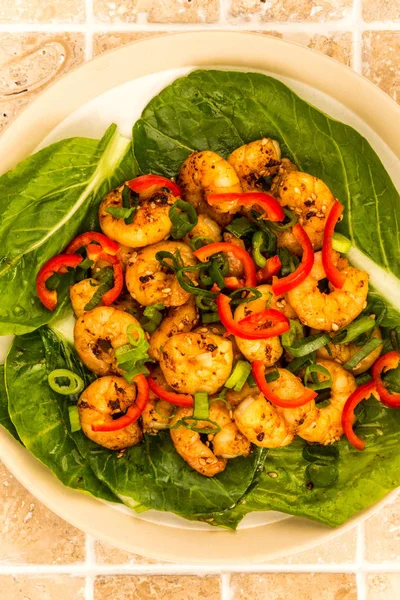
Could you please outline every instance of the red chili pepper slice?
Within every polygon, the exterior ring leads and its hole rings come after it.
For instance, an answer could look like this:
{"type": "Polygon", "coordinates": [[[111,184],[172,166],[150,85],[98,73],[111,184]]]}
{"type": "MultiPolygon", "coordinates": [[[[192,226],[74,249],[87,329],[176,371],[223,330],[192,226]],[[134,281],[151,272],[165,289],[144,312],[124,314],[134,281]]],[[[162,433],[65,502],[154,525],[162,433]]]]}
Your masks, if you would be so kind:
{"type": "Polygon", "coordinates": [[[375,381],[371,381],[363,384],[356,389],[348,398],[344,406],[342,416],[342,424],[343,430],[348,440],[354,447],[360,451],[364,449],[366,442],[358,437],[353,430],[353,424],[355,420],[354,410],[359,403],[370,396],[376,389],[375,381]]]}
{"type": "Polygon", "coordinates": [[[286,316],[281,312],[274,309],[266,309],[257,313],[253,313],[247,317],[238,322],[234,320],[230,306],[231,298],[221,293],[216,299],[218,314],[222,323],[229,333],[243,339],[253,340],[258,339],[266,339],[280,335],[290,329],[290,323],[286,316]]]}
{"type": "Polygon", "coordinates": [[[61,254],[52,258],[43,265],[38,274],[36,280],[36,289],[39,299],[45,307],[52,311],[56,308],[58,300],[57,290],[49,290],[46,285],[47,280],[55,273],[66,273],[68,267],[75,268],[83,260],[82,256],[75,254],[61,254]]]}
{"type": "Polygon", "coordinates": [[[103,260],[111,265],[113,269],[113,274],[114,278],[113,287],[104,294],[101,299],[101,303],[105,306],[109,306],[118,298],[122,291],[124,283],[123,271],[120,262],[117,257],[108,254],[104,252],[102,252],[97,256],[96,260],[103,260]]]}
{"type": "Polygon", "coordinates": [[[166,390],[161,386],[157,382],[155,378],[154,379],[151,374],[147,379],[149,387],[159,398],[172,404],[176,406],[185,407],[194,407],[194,399],[192,395],[188,394],[182,394],[166,390]]]}
{"type": "Polygon", "coordinates": [[[272,277],[277,275],[280,271],[281,267],[281,261],[278,255],[268,258],[265,266],[261,269],[257,271],[257,279],[258,283],[265,283],[272,279],[272,277]]]}
{"type": "Polygon", "coordinates": [[[244,270],[245,279],[243,285],[237,283],[230,277],[225,278],[225,285],[230,288],[237,289],[240,287],[254,287],[257,285],[256,268],[254,262],[246,250],[232,243],[224,242],[216,242],[202,247],[196,250],[194,254],[199,261],[206,262],[214,254],[221,252],[231,252],[236,258],[242,262],[244,270]]]}
{"type": "Polygon", "coordinates": [[[310,240],[304,228],[297,222],[292,229],[294,235],[302,247],[303,251],[302,261],[294,272],[287,276],[276,281],[272,286],[272,290],[275,295],[281,295],[293,289],[303,282],[310,273],[314,263],[314,251],[310,240]]]}
{"type": "Polygon", "coordinates": [[[400,408],[400,393],[390,393],[381,377],[381,373],[398,367],[400,360],[400,353],[397,351],[392,351],[380,356],[373,366],[371,373],[376,386],[377,391],[383,404],[391,408],[400,408]]]}
{"type": "Polygon", "coordinates": [[[226,205],[228,211],[229,210],[238,206],[253,206],[257,205],[263,209],[265,214],[262,218],[272,221],[283,221],[285,217],[285,214],[282,207],[274,197],[264,192],[246,192],[242,193],[229,193],[211,194],[207,197],[207,201],[210,206],[226,205]]]}
{"type": "Polygon", "coordinates": [[[344,209],[343,205],[339,201],[335,201],[329,213],[324,230],[324,234],[322,250],[322,263],[327,277],[334,287],[340,289],[342,288],[345,282],[345,275],[336,267],[334,258],[336,257],[332,245],[332,238],[336,224],[344,209]]]}
{"type": "Polygon", "coordinates": [[[146,378],[143,374],[139,374],[134,377],[133,381],[136,385],[137,389],[137,395],[134,403],[129,408],[125,415],[115,420],[99,422],[94,422],[92,425],[92,430],[96,432],[103,432],[116,431],[127,427],[136,421],[137,421],[148,403],[149,397],[149,386],[146,378]]]}
{"type": "MultiPolygon", "coordinates": [[[[65,251],[66,254],[73,254],[81,248],[85,248],[89,247],[91,251],[96,252],[96,245],[92,242],[96,242],[100,247],[98,251],[101,250],[110,255],[116,256],[120,246],[117,243],[101,233],[90,231],[77,236],[67,247],[65,251]]],[[[90,259],[89,253],[88,256],[90,259]]]]}
{"type": "Polygon", "coordinates": [[[275,405],[284,408],[296,408],[307,404],[317,396],[317,392],[311,389],[304,387],[304,392],[299,396],[291,400],[285,400],[273,392],[265,378],[265,367],[263,361],[257,360],[252,362],[252,373],[259,389],[266,399],[275,405]]]}
{"type": "Polygon", "coordinates": [[[140,193],[145,191],[152,186],[165,187],[169,189],[175,197],[182,197],[182,192],[178,185],[165,177],[157,175],[151,174],[143,175],[129,181],[127,183],[130,189],[137,193],[140,193]]]}

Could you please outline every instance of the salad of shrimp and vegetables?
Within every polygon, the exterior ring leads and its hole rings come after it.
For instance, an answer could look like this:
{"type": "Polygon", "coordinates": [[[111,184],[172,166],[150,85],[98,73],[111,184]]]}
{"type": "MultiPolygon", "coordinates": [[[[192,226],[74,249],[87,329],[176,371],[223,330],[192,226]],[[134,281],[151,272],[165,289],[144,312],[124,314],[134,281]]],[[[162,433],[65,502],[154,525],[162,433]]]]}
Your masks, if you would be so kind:
{"type": "MultiPolygon", "coordinates": [[[[353,429],[356,405],[372,395],[385,406],[400,408],[400,396],[387,388],[382,376],[399,364],[400,354],[395,350],[384,353],[380,327],[385,311],[375,314],[368,302],[369,275],[347,262],[348,240],[334,231],[343,214],[343,206],[321,179],[301,171],[287,158],[282,158],[278,141],[265,138],[238,147],[227,159],[210,150],[191,153],[183,163],[176,181],[154,174],[141,175],[115,188],[102,199],[98,215],[102,233],[89,231],[72,240],[63,253],[49,260],[39,271],[36,282],[37,295],[45,307],[54,312],[58,302],[57,291],[49,284],[53,276],[74,270],[76,280],[70,288],[70,298],[75,315],[74,346],[83,364],[97,377],[85,388],[77,374],[63,370],[64,386],[81,395],[70,413],[71,425],[99,445],[118,452],[141,443],[145,434],[153,436],[168,429],[175,450],[192,469],[209,478],[220,474],[232,458],[249,456],[255,446],[272,449],[290,445],[297,436],[309,443],[331,445],[345,435],[353,446],[362,451],[366,443],[353,429]]],[[[58,373],[48,375],[52,389],[60,390],[58,373]]]]}

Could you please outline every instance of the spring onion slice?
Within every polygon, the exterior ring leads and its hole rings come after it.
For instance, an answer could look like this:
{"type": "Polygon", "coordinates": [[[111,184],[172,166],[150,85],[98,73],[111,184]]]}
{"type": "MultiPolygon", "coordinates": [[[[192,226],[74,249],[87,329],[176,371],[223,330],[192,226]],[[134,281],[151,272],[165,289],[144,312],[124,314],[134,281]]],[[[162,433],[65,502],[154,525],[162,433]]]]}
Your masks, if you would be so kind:
{"type": "Polygon", "coordinates": [[[170,429],[176,429],[182,426],[186,427],[186,428],[198,433],[209,434],[215,434],[222,430],[221,428],[216,422],[209,419],[200,419],[193,417],[184,417],[173,425],[170,429]],[[202,425],[205,423],[209,423],[213,427],[206,427],[202,425]],[[201,422],[201,425],[197,425],[195,424],[201,422]]]}
{"type": "Polygon", "coordinates": [[[277,254],[281,262],[281,276],[284,277],[290,274],[296,270],[299,264],[299,259],[295,255],[291,254],[287,248],[280,248],[277,250],[277,254]]]}
{"type": "Polygon", "coordinates": [[[318,408],[323,408],[330,405],[331,403],[331,390],[330,388],[326,388],[318,393],[318,394],[314,399],[314,401],[318,408]]]}
{"type": "Polygon", "coordinates": [[[237,392],[241,391],[248,377],[251,372],[251,365],[247,361],[243,361],[239,360],[235,366],[234,369],[228,379],[225,383],[225,388],[232,389],[237,392]]]}
{"type": "Polygon", "coordinates": [[[231,299],[231,304],[230,302],[231,307],[236,306],[240,304],[254,301],[262,297],[262,293],[255,288],[251,287],[244,287],[234,291],[229,295],[231,299]],[[243,296],[246,291],[248,295],[243,296]]]}
{"type": "Polygon", "coordinates": [[[240,217],[235,219],[228,225],[227,225],[225,229],[237,238],[241,238],[250,233],[256,231],[256,226],[252,223],[245,217],[240,217]]]}
{"type": "Polygon", "coordinates": [[[362,334],[376,327],[376,320],[368,316],[361,316],[355,320],[350,324],[340,330],[333,336],[332,341],[335,344],[343,344],[348,343],[353,341],[357,338],[362,334]]]}
{"type": "Polygon", "coordinates": [[[265,377],[266,381],[269,383],[276,380],[280,378],[279,370],[276,368],[274,370],[266,374],[265,377]]]}
{"type": "Polygon", "coordinates": [[[149,333],[153,333],[161,322],[163,317],[163,315],[160,311],[166,308],[163,303],[157,303],[157,304],[146,306],[142,316],[146,319],[142,324],[142,328],[149,333]]]}
{"type": "Polygon", "coordinates": [[[190,240],[189,244],[192,250],[194,251],[204,246],[215,242],[213,241],[216,241],[211,238],[204,236],[196,236],[190,240]]]}
{"type": "Polygon", "coordinates": [[[84,311],[89,311],[93,309],[98,306],[104,294],[112,288],[114,280],[114,273],[112,267],[105,267],[93,276],[100,282],[97,284],[92,284],[96,289],[92,297],[88,303],[84,306],[84,311]]]}
{"type": "Polygon", "coordinates": [[[78,408],[77,408],[76,404],[68,407],[68,411],[70,424],[71,432],[73,433],[78,431],[81,430],[81,426],[78,408]]]}
{"type": "Polygon", "coordinates": [[[218,312],[204,312],[206,313],[202,313],[202,323],[205,324],[215,323],[220,322],[220,318],[218,312]]]}
{"type": "Polygon", "coordinates": [[[354,369],[359,363],[378,347],[383,344],[383,341],[377,338],[372,338],[359,350],[352,356],[350,360],[343,365],[345,369],[350,370],[354,369]]]}
{"type": "Polygon", "coordinates": [[[302,339],[294,343],[290,346],[285,346],[285,349],[289,352],[291,356],[296,357],[303,357],[311,353],[328,344],[331,340],[329,334],[325,333],[320,333],[302,339]]]}
{"type": "Polygon", "coordinates": [[[292,346],[296,342],[303,338],[303,327],[299,321],[295,319],[290,319],[290,329],[281,336],[282,345],[286,348],[292,346]]]}
{"type": "Polygon", "coordinates": [[[229,264],[227,258],[221,253],[214,256],[211,260],[211,264],[209,270],[209,276],[211,277],[212,283],[214,283],[221,289],[225,287],[224,277],[228,275],[229,269],[229,264]]]}
{"type": "Polygon", "coordinates": [[[390,337],[392,348],[395,350],[399,350],[400,346],[400,327],[398,326],[396,327],[391,329],[390,332],[390,337]]]}
{"type": "Polygon", "coordinates": [[[249,387],[253,388],[257,387],[257,384],[252,373],[251,372],[247,379],[247,383],[249,387]]]}
{"type": "Polygon", "coordinates": [[[127,208],[116,206],[111,206],[104,210],[113,217],[118,219],[122,219],[126,220],[127,219],[133,214],[135,210],[134,207],[127,208]]]}
{"type": "Polygon", "coordinates": [[[123,207],[131,211],[129,215],[124,218],[125,224],[129,225],[133,223],[134,217],[138,209],[139,201],[139,194],[130,189],[128,185],[125,185],[122,192],[122,203],[123,207]]]}
{"type": "Polygon", "coordinates": [[[216,306],[214,300],[200,296],[196,296],[195,299],[196,306],[201,310],[204,311],[214,311],[216,310],[216,306]]]}
{"type": "Polygon", "coordinates": [[[316,358],[315,352],[313,352],[308,355],[296,358],[289,363],[286,367],[286,369],[295,374],[301,369],[305,368],[306,366],[315,362],[316,358]]]}
{"type": "Polygon", "coordinates": [[[332,249],[340,253],[344,254],[348,253],[352,245],[350,240],[341,234],[337,232],[334,232],[332,238],[332,249]]]}
{"type": "Polygon", "coordinates": [[[198,217],[195,209],[193,205],[180,199],[178,199],[171,207],[168,214],[172,224],[170,235],[175,239],[181,239],[194,228],[198,221],[198,217]]]}
{"type": "Polygon", "coordinates": [[[318,391],[333,387],[332,386],[333,381],[330,372],[326,368],[321,365],[315,364],[311,364],[306,367],[304,377],[304,385],[309,388],[318,391]],[[316,377],[314,383],[309,383],[309,376],[313,374],[319,374],[317,373],[324,375],[328,377],[328,379],[321,381],[316,377]]]}
{"type": "Polygon", "coordinates": [[[280,223],[269,221],[268,220],[268,225],[272,230],[277,231],[283,231],[288,229],[294,226],[297,222],[297,218],[295,214],[290,210],[286,208],[282,208],[286,216],[289,220],[285,223],[280,223]]]}
{"type": "Polygon", "coordinates": [[[252,246],[253,250],[252,253],[253,259],[257,265],[261,268],[265,267],[267,260],[265,256],[263,256],[262,252],[268,252],[268,240],[267,236],[264,231],[259,230],[253,234],[252,241],[252,246]]]}
{"type": "Polygon", "coordinates": [[[363,384],[368,382],[372,380],[372,378],[370,374],[368,373],[364,373],[356,377],[356,383],[358,387],[363,384]]]}
{"type": "Polygon", "coordinates": [[[208,419],[209,415],[209,401],[207,392],[196,392],[194,395],[194,407],[193,418],[198,419],[208,419]]]}
{"type": "Polygon", "coordinates": [[[62,395],[72,395],[77,394],[83,390],[84,386],[84,382],[82,378],[78,375],[70,370],[64,369],[56,369],[49,373],[48,378],[48,383],[52,390],[62,395]],[[58,383],[57,380],[61,380],[61,383],[58,383]]]}
{"type": "Polygon", "coordinates": [[[196,296],[201,296],[205,298],[215,298],[219,295],[215,292],[208,290],[196,286],[186,273],[189,272],[194,272],[206,267],[210,265],[210,263],[201,263],[194,266],[184,267],[180,268],[176,273],[176,275],[179,285],[187,292],[196,296]]]}
{"type": "Polygon", "coordinates": [[[145,364],[145,363],[148,359],[141,361],[137,361],[135,362],[135,366],[131,369],[124,372],[123,375],[126,381],[131,384],[133,381],[133,379],[139,374],[149,375],[149,371],[145,364]]]}

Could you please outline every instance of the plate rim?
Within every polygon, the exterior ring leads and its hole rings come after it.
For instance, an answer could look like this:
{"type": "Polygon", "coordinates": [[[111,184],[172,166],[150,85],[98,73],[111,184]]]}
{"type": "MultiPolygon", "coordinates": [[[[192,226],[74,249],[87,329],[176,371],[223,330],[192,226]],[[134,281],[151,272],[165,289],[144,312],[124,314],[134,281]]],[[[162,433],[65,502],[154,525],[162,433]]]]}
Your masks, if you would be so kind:
{"type": "MultiPolygon", "coordinates": [[[[302,81],[338,100],[367,123],[400,159],[400,139],[396,138],[393,121],[400,118],[400,107],[380,89],[345,65],[301,45],[261,34],[229,31],[200,31],[168,34],[135,41],[99,56],[67,73],[39,95],[7,128],[0,139],[0,157],[3,170],[7,170],[31,152],[52,129],[79,107],[112,88],[143,75],[180,67],[196,66],[200,68],[224,67],[268,71],[302,81]],[[295,69],[294,64],[301,65],[300,73],[295,69]],[[46,116],[39,123],[38,115],[46,116]],[[379,102],[380,110],[375,110],[379,102]]],[[[373,514],[397,495],[396,489],[373,506],[356,515],[340,527],[333,529],[307,519],[296,517],[235,532],[220,530],[211,531],[189,530],[147,522],[108,507],[98,500],[63,486],[48,469],[23,448],[6,431],[0,430],[0,458],[20,482],[42,502],[62,518],[97,538],[129,551],[162,560],[216,566],[251,563],[274,559],[302,551],[338,536],[373,514]],[[274,549],[265,548],[268,537],[274,540],[274,549]]]]}

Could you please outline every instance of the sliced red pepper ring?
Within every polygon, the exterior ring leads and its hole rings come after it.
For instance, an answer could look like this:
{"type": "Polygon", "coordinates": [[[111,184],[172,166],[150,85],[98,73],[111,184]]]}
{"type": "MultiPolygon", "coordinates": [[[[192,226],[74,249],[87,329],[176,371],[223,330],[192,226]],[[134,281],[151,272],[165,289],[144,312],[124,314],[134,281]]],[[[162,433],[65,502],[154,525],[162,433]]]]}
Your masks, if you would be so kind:
{"type": "Polygon", "coordinates": [[[296,408],[304,405],[310,402],[317,396],[317,392],[311,389],[304,387],[304,392],[299,396],[291,400],[287,400],[282,398],[272,391],[268,383],[265,378],[265,367],[263,361],[257,360],[252,362],[252,373],[255,380],[260,391],[265,397],[268,400],[275,405],[284,408],[296,408]]]}
{"type": "Polygon", "coordinates": [[[196,250],[194,254],[199,261],[206,262],[214,254],[221,252],[231,252],[237,259],[241,261],[243,265],[245,278],[243,285],[233,280],[237,278],[225,277],[225,285],[231,289],[237,289],[240,287],[254,287],[257,285],[256,268],[254,262],[246,250],[232,243],[224,242],[216,242],[202,247],[196,250]]]}
{"type": "Polygon", "coordinates": [[[390,393],[381,377],[382,373],[398,367],[400,360],[400,353],[397,351],[392,351],[380,356],[373,366],[371,373],[376,386],[377,391],[383,404],[391,408],[400,408],[400,393],[390,393]]]}
{"type": "Polygon", "coordinates": [[[375,381],[370,381],[359,386],[348,398],[344,406],[342,416],[342,424],[343,430],[348,440],[354,447],[360,451],[364,449],[366,442],[358,437],[353,430],[353,426],[355,419],[354,411],[358,404],[365,399],[367,399],[376,389],[375,381]]]}
{"type": "Polygon", "coordinates": [[[337,222],[343,211],[344,207],[339,201],[335,201],[329,213],[324,230],[324,234],[322,250],[322,263],[327,277],[331,283],[336,288],[341,289],[345,282],[345,274],[339,271],[335,263],[335,253],[332,247],[332,239],[337,222]]]}
{"type": "Polygon", "coordinates": [[[135,401],[129,408],[126,414],[118,419],[100,422],[94,422],[91,429],[95,432],[105,432],[116,431],[127,427],[136,421],[137,421],[148,403],[149,397],[149,386],[146,378],[143,374],[139,374],[134,377],[133,381],[136,385],[137,389],[137,393],[135,401]]]}
{"type": "Polygon", "coordinates": [[[219,318],[229,333],[234,335],[242,339],[254,340],[259,339],[266,339],[280,335],[290,329],[290,323],[286,316],[281,312],[274,309],[266,309],[257,313],[253,313],[247,317],[238,322],[234,320],[230,306],[231,298],[221,293],[217,298],[217,307],[219,318]]]}
{"type": "Polygon", "coordinates": [[[172,404],[176,406],[185,407],[194,407],[194,399],[192,395],[188,394],[182,394],[166,390],[161,386],[157,382],[155,378],[150,374],[147,380],[150,390],[154,392],[159,398],[172,404]]]}
{"type": "Polygon", "coordinates": [[[65,251],[66,254],[73,254],[81,248],[90,248],[88,255],[90,259],[89,252],[96,253],[96,244],[92,244],[95,242],[100,246],[99,251],[101,250],[110,255],[116,255],[120,247],[117,243],[101,233],[90,231],[77,236],[67,247],[65,251]]]}
{"type": "Polygon", "coordinates": [[[165,187],[169,189],[175,197],[181,197],[182,193],[180,188],[178,185],[167,178],[162,176],[151,174],[140,176],[127,182],[127,184],[131,190],[139,194],[154,186],[161,187],[165,187]]]}
{"type": "Polygon", "coordinates": [[[46,285],[47,280],[56,273],[66,273],[68,268],[76,268],[84,258],[77,254],[61,254],[52,258],[43,265],[38,274],[36,280],[36,289],[39,299],[45,307],[52,311],[56,308],[58,300],[57,290],[49,290],[46,285]]]}
{"type": "Polygon", "coordinates": [[[239,206],[259,206],[265,213],[261,218],[278,222],[284,220],[285,214],[282,207],[274,197],[264,192],[245,192],[241,193],[229,193],[211,194],[207,197],[207,201],[210,206],[217,207],[221,207],[225,208],[227,212],[239,206]]]}
{"type": "Polygon", "coordinates": [[[268,258],[265,266],[257,271],[257,279],[258,283],[265,283],[271,280],[273,276],[275,276],[279,274],[281,267],[281,261],[278,255],[268,258]]]}
{"type": "Polygon", "coordinates": [[[310,240],[304,228],[297,222],[292,229],[293,234],[302,247],[303,253],[301,262],[295,271],[289,275],[276,281],[272,285],[272,290],[274,294],[278,296],[287,292],[296,287],[303,282],[310,273],[314,263],[314,251],[310,240]]]}

